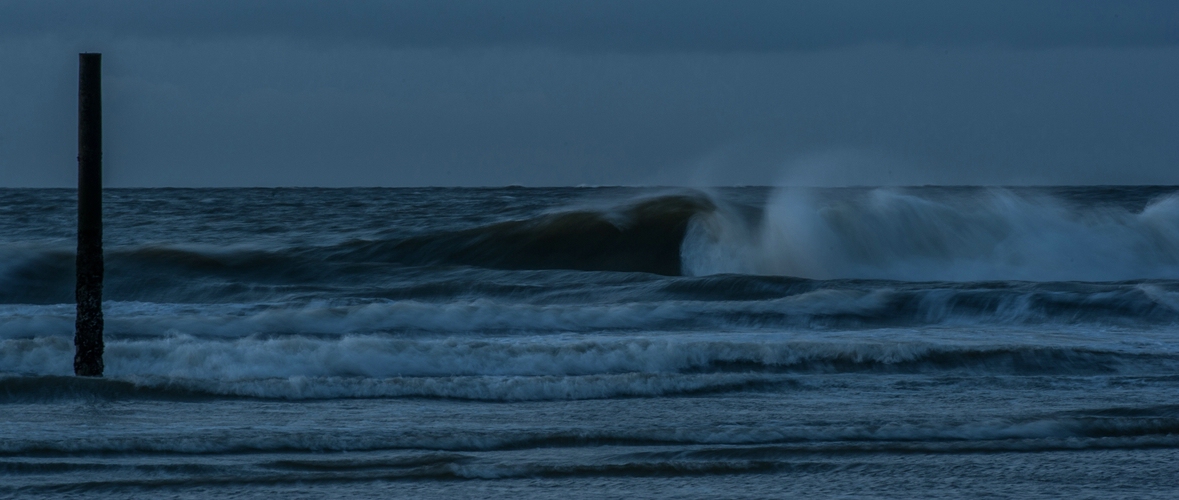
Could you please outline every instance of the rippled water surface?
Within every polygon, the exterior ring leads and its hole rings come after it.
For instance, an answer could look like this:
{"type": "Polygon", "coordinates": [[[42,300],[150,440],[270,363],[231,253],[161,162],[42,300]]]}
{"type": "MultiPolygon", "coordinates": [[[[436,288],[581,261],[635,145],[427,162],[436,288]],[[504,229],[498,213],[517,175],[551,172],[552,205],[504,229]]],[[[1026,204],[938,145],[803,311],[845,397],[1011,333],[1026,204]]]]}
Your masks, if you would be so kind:
{"type": "Polygon", "coordinates": [[[1171,498],[1179,487],[1179,194],[1167,187],[1110,188],[648,189],[625,188],[108,190],[106,197],[106,377],[97,380],[72,377],[74,197],[70,190],[0,190],[0,496],[338,497],[719,498],[812,497],[912,498],[977,497],[1171,498]]]}

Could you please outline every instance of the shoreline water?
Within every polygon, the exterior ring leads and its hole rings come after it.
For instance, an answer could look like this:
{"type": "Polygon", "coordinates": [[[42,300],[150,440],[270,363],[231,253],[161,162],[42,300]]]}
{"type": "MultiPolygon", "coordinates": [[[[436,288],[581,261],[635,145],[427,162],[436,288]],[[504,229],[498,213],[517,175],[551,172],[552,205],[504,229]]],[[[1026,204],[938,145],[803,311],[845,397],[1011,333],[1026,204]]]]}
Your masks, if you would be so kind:
{"type": "Polygon", "coordinates": [[[131,494],[326,497],[495,497],[598,496],[744,498],[797,495],[901,498],[970,495],[1165,497],[1179,486],[1169,473],[1179,458],[1179,332],[1179,187],[1059,187],[1051,188],[869,188],[792,191],[763,188],[700,190],[619,188],[261,189],[112,190],[107,193],[107,377],[97,381],[71,377],[73,207],[69,190],[0,190],[0,423],[0,495],[118,497],[131,494]]]}

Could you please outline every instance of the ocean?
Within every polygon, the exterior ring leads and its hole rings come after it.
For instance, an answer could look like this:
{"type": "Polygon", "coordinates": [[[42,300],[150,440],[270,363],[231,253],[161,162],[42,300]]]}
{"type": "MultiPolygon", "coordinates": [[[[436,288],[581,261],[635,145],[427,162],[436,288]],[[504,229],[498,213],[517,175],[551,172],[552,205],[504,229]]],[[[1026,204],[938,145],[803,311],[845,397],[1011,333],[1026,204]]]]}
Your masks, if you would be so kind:
{"type": "Polygon", "coordinates": [[[0,497],[45,498],[694,498],[1176,498],[1179,486],[1179,187],[1103,187],[720,188],[110,189],[105,193],[105,378],[72,377],[75,193],[65,189],[0,189],[0,497]]]}

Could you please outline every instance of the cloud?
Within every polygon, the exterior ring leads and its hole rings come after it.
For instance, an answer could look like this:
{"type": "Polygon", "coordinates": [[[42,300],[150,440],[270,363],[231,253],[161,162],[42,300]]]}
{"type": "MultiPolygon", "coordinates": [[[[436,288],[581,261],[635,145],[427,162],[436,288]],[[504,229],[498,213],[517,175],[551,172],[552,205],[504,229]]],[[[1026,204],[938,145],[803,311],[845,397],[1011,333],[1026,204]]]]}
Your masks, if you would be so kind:
{"type": "MultiPolygon", "coordinates": [[[[748,54],[566,53],[548,50],[450,51],[328,44],[314,47],[275,39],[177,42],[121,40],[104,48],[105,163],[108,186],[347,186],[655,184],[733,185],[783,183],[828,185],[925,184],[1174,184],[1179,180],[1178,115],[1179,48],[1014,50],[978,49],[937,50],[871,46],[835,50],[748,54]]],[[[47,39],[8,46],[0,54],[0,120],[0,186],[71,186],[75,181],[77,55],[68,41],[47,39]]]]}
{"type": "Polygon", "coordinates": [[[1172,0],[991,0],[970,2],[946,0],[729,0],[504,0],[360,0],[333,2],[302,0],[99,0],[8,0],[0,4],[0,37],[27,36],[142,38],[180,40],[246,37],[275,37],[309,41],[374,44],[395,48],[445,48],[520,47],[596,52],[768,52],[825,49],[870,44],[914,46],[996,45],[1023,48],[1179,46],[1179,2],[1172,0]]]}
{"type": "Polygon", "coordinates": [[[824,184],[1041,184],[1176,183],[1179,103],[1172,88],[1179,75],[1178,2],[1055,1],[909,2],[833,0],[823,2],[571,1],[389,2],[58,0],[0,0],[0,186],[70,186],[75,180],[77,51],[104,52],[107,173],[110,186],[381,185],[767,184],[775,181],[824,184]]]}

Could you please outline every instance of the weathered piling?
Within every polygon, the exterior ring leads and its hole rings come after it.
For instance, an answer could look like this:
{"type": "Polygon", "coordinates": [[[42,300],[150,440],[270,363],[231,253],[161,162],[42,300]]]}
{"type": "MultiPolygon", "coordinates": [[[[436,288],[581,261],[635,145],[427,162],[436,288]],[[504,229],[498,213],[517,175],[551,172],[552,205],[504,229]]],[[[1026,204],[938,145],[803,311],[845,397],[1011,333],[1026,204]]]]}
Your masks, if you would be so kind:
{"type": "Polygon", "coordinates": [[[76,321],[74,371],[77,376],[103,376],[103,331],[102,292],[104,268],[102,242],[102,137],[101,53],[81,53],[79,59],[78,144],[78,241],[76,261],[76,321]]]}

